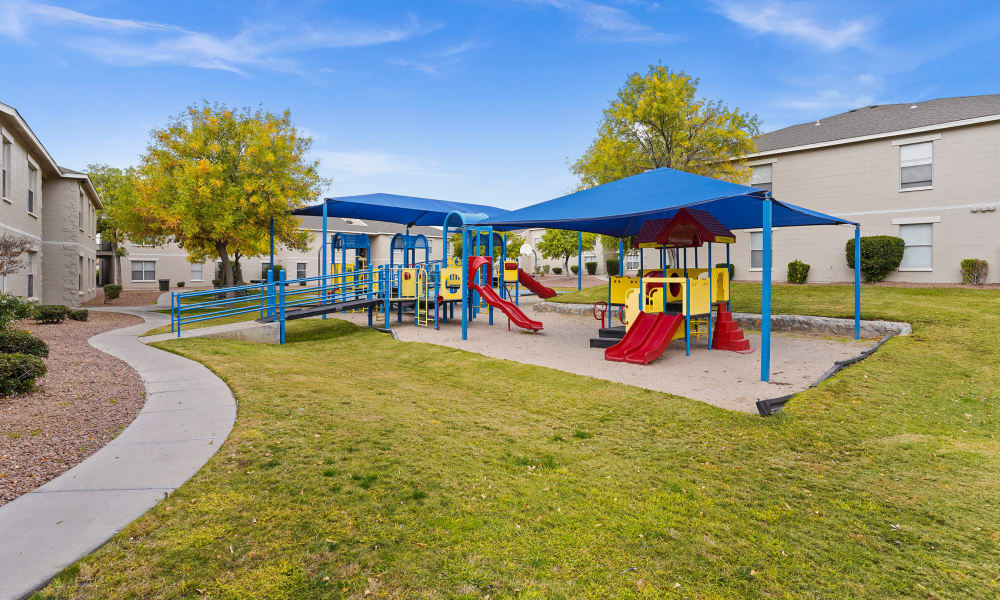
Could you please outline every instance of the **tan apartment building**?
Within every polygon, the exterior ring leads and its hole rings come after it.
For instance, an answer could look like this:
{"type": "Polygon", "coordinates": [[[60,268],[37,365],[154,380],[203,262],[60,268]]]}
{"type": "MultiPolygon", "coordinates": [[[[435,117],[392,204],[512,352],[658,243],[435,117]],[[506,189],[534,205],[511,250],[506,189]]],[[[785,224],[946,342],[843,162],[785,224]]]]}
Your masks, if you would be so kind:
{"type": "MultiPolygon", "coordinates": [[[[185,287],[211,287],[213,279],[217,279],[221,268],[218,260],[196,263],[189,262],[187,252],[174,243],[158,246],[145,246],[127,242],[125,249],[127,253],[122,259],[122,284],[125,289],[157,288],[159,279],[168,279],[172,287],[183,280],[185,287]]],[[[390,244],[394,235],[406,231],[401,224],[329,217],[328,222],[328,234],[331,240],[336,232],[368,235],[370,247],[369,264],[377,266],[390,263],[390,244]]],[[[284,267],[287,278],[313,277],[320,274],[320,254],[322,234],[322,219],[317,217],[300,217],[301,227],[313,234],[309,248],[303,251],[282,248],[275,245],[275,263],[284,267]]],[[[269,264],[269,255],[250,257],[240,257],[240,263],[244,280],[248,282],[265,278],[269,264]]],[[[410,235],[424,235],[428,240],[431,259],[441,258],[442,229],[438,227],[415,227],[410,229],[410,235]]],[[[109,262],[111,258],[110,247],[102,246],[98,254],[103,275],[111,273],[109,262]]],[[[354,250],[347,250],[347,263],[353,264],[354,250]]],[[[395,259],[398,264],[403,258],[398,250],[395,259]]],[[[339,252],[337,257],[330,256],[331,262],[340,261],[339,252]]],[[[419,252],[418,259],[423,261],[423,253],[419,252]]]]}
{"type": "MultiPolygon", "coordinates": [[[[773,198],[861,223],[862,235],[891,235],[903,238],[907,247],[899,270],[889,275],[887,281],[925,283],[960,283],[960,260],[967,258],[987,259],[990,267],[989,283],[1000,281],[1000,95],[935,99],[914,103],[869,106],[762,135],[757,153],[747,157],[753,171],[751,185],[772,190],[773,198]]],[[[854,236],[852,227],[775,228],[773,236],[773,276],[775,281],[785,281],[787,262],[798,259],[810,264],[809,282],[852,282],[854,271],[846,266],[845,243],[854,236]]],[[[762,233],[755,231],[739,231],[731,251],[737,279],[760,280],[762,261],[762,233]]]]}
{"type": "Polygon", "coordinates": [[[96,292],[96,240],[97,210],[102,207],[96,190],[86,174],[59,166],[14,107],[0,103],[0,130],[2,182],[0,186],[0,228],[3,232],[23,237],[31,242],[32,247],[24,258],[24,267],[19,273],[6,277],[2,284],[4,291],[44,303],[76,306],[93,298],[96,292]]]}

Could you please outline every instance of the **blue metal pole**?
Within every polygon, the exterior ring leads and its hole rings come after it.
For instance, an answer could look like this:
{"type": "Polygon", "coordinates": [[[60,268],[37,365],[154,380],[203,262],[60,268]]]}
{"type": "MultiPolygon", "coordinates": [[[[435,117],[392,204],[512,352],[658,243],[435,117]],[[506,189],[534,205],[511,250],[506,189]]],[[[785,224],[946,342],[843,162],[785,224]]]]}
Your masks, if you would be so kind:
{"type": "Polygon", "coordinates": [[[712,350],[712,303],[714,298],[713,291],[712,254],[712,243],[708,242],[708,264],[709,286],[709,301],[708,328],[708,349],[712,350]]]}
{"type": "Polygon", "coordinates": [[[582,230],[578,232],[578,268],[577,272],[578,278],[578,291],[582,290],[582,230]]]}
{"type": "Polygon", "coordinates": [[[273,215],[270,219],[269,232],[270,245],[269,264],[270,269],[273,270],[274,264],[274,220],[273,215]]]}
{"type": "Polygon", "coordinates": [[[501,263],[499,272],[500,276],[499,286],[500,296],[502,299],[506,297],[505,282],[506,258],[507,236],[505,231],[502,238],[503,242],[501,250],[501,263]]]}
{"type": "Polygon", "coordinates": [[[285,273],[283,269],[279,273],[279,340],[281,344],[285,344],[285,273]]]}
{"type": "Polygon", "coordinates": [[[176,292],[171,292],[171,332],[173,333],[175,330],[175,323],[177,314],[176,307],[177,303],[176,292]]]}
{"type": "Polygon", "coordinates": [[[855,231],[855,247],[854,252],[855,256],[854,299],[855,306],[854,309],[854,335],[855,340],[860,339],[860,291],[861,263],[861,241],[860,226],[856,226],[855,231]]]}
{"type": "Polygon", "coordinates": [[[729,296],[727,299],[727,311],[731,311],[732,282],[730,276],[731,271],[730,268],[731,263],[730,254],[730,246],[731,246],[728,242],[726,245],[726,267],[727,271],[726,275],[729,282],[729,296]]]}
{"type": "Polygon", "coordinates": [[[471,283],[471,278],[468,272],[468,259],[469,245],[471,238],[463,227],[462,232],[462,260],[461,264],[462,306],[462,340],[468,340],[468,330],[469,286],[471,283]]]}
{"type": "MultiPolygon", "coordinates": [[[[320,303],[322,305],[326,303],[327,293],[327,273],[329,261],[328,258],[328,207],[324,198],[322,209],[322,248],[321,257],[322,263],[320,271],[321,277],[321,293],[322,295],[320,303]]],[[[326,319],[327,315],[323,313],[322,319],[326,319]]]]}
{"type": "Polygon", "coordinates": [[[269,269],[267,273],[267,316],[272,317],[274,314],[274,290],[273,269],[269,269]]]}
{"type": "Polygon", "coordinates": [[[686,356],[690,356],[690,324],[691,320],[690,309],[690,297],[691,295],[690,280],[685,273],[685,306],[684,310],[685,314],[685,332],[686,356]]]}
{"type": "Polygon", "coordinates": [[[761,326],[762,330],[761,345],[761,381],[768,382],[770,377],[771,316],[772,284],[772,201],[769,192],[763,202],[762,226],[763,232],[763,261],[762,284],[762,303],[761,326]]]}

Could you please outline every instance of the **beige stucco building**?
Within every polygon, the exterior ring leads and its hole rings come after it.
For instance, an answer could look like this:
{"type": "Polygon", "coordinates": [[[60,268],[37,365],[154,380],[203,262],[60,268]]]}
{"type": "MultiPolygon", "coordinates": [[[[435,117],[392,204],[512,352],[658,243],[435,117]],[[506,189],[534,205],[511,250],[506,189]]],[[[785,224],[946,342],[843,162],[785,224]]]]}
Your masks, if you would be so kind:
{"type": "Polygon", "coordinates": [[[97,193],[86,174],[60,167],[14,108],[0,102],[0,131],[2,179],[0,190],[0,228],[6,233],[23,237],[32,243],[31,249],[24,258],[24,267],[19,273],[6,277],[2,284],[5,291],[45,303],[76,306],[93,298],[96,292],[96,237],[97,211],[101,206],[97,193]]]}
{"type": "MultiPolygon", "coordinates": [[[[158,246],[145,246],[127,243],[125,247],[127,255],[121,259],[123,288],[128,289],[157,288],[159,279],[167,279],[173,287],[179,282],[185,282],[185,287],[211,287],[213,280],[218,277],[219,262],[215,260],[198,263],[189,262],[188,253],[174,243],[158,246]]],[[[334,218],[328,219],[328,233],[331,239],[335,232],[367,235],[370,247],[369,263],[376,266],[389,264],[391,239],[394,235],[406,231],[402,225],[392,223],[334,218]]],[[[313,277],[319,275],[322,221],[319,217],[301,217],[301,227],[312,234],[308,250],[292,250],[275,246],[275,263],[284,267],[287,278],[313,277]]],[[[240,262],[244,281],[260,280],[265,276],[270,256],[241,257],[240,262]]],[[[431,258],[441,258],[442,228],[430,227],[415,227],[410,229],[410,235],[424,235],[428,240],[431,258]]],[[[102,263],[101,272],[108,275],[111,271],[108,263],[111,259],[110,247],[102,247],[98,255],[102,263]]],[[[348,262],[353,264],[353,251],[348,251],[348,262]]],[[[401,254],[397,251],[396,262],[401,261],[401,254]]],[[[422,251],[417,258],[423,259],[422,251]]]]}
{"type": "MultiPolygon", "coordinates": [[[[757,153],[746,158],[753,167],[752,186],[770,188],[775,199],[859,222],[863,235],[892,235],[904,238],[907,246],[901,268],[888,276],[887,281],[927,283],[960,283],[960,260],[967,258],[987,259],[990,266],[989,283],[1000,281],[1000,95],[940,99],[916,103],[870,106],[763,135],[757,153]]],[[[773,237],[773,279],[785,281],[787,262],[798,259],[810,264],[809,282],[848,282],[854,278],[845,261],[845,242],[853,237],[853,227],[776,228],[773,237]]],[[[761,279],[761,233],[740,231],[731,252],[737,279],[761,279]]]]}

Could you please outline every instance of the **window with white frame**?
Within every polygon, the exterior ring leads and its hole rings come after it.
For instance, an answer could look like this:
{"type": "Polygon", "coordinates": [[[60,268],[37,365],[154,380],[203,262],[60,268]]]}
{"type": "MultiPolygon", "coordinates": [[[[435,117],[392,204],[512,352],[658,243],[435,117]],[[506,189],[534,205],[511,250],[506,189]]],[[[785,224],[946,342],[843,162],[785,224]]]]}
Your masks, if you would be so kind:
{"type": "Polygon", "coordinates": [[[628,271],[638,271],[640,264],[640,259],[638,251],[632,251],[625,255],[625,262],[624,269],[628,271]]]}
{"type": "Polygon", "coordinates": [[[156,262],[152,261],[133,260],[131,263],[131,269],[132,273],[131,277],[132,281],[154,281],[156,278],[155,270],[156,262]]]}
{"type": "Polygon", "coordinates": [[[761,270],[763,267],[763,231],[756,231],[754,232],[750,232],[750,270],[761,270]]]}
{"type": "Polygon", "coordinates": [[[190,263],[190,281],[203,281],[203,277],[204,263],[190,263]]]}
{"type": "Polygon", "coordinates": [[[81,292],[83,291],[84,272],[84,259],[82,256],[78,258],[78,291],[81,292]]]}
{"type": "Polygon", "coordinates": [[[752,167],[751,180],[751,187],[772,191],[772,164],[764,164],[762,165],[757,165],[752,167]]]}
{"type": "Polygon", "coordinates": [[[0,158],[0,165],[2,165],[2,189],[0,194],[4,198],[8,198],[11,185],[11,163],[12,145],[4,138],[0,138],[2,141],[2,158],[0,158]]]}
{"type": "Polygon", "coordinates": [[[26,258],[27,268],[27,297],[34,297],[34,272],[35,252],[29,251],[26,258]]]}
{"type": "Polygon", "coordinates": [[[84,199],[84,195],[81,190],[79,194],[78,209],[78,225],[79,229],[83,230],[84,199]]]}
{"type": "Polygon", "coordinates": [[[303,262],[296,262],[296,279],[302,279],[307,277],[307,263],[303,262]]]}
{"type": "Polygon", "coordinates": [[[933,265],[933,223],[915,223],[899,225],[900,237],[904,240],[905,246],[904,254],[898,270],[931,270],[933,265]]]}
{"type": "Polygon", "coordinates": [[[37,170],[29,162],[28,167],[28,185],[27,208],[28,213],[34,213],[37,175],[37,170]]]}
{"type": "Polygon", "coordinates": [[[933,158],[932,141],[912,144],[899,145],[900,159],[900,189],[924,188],[932,186],[932,166],[933,158]]]}

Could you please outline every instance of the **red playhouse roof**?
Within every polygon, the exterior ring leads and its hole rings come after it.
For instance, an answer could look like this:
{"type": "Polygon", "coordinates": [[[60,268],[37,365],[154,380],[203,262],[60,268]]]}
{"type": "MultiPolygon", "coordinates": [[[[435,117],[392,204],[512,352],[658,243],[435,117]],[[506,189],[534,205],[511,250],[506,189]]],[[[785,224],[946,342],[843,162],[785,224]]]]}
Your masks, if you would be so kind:
{"type": "Polygon", "coordinates": [[[735,243],[735,235],[707,211],[682,207],[671,219],[655,219],[644,222],[638,232],[636,242],[639,247],[699,247],[706,243],[735,243]]]}

